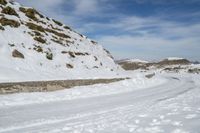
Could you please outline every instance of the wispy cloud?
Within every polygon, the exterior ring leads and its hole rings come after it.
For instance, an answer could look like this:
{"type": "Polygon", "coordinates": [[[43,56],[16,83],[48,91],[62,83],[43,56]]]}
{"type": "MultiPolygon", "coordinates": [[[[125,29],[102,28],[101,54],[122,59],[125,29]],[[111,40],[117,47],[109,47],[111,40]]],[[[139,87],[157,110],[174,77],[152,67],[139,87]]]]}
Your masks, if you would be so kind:
{"type": "Polygon", "coordinates": [[[50,11],[53,11],[57,9],[57,10],[60,8],[57,8],[65,2],[65,0],[50,0],[52,1],[48,0],[15,0],[23,4],[24,5],[26,5],[37,8],[38,9],[41,11],[45,12],[46,13],[50,11]]]}
{"type": "Polygon", "coordinates": [[[74,0],[75,5],[75,9],[74,13],[78,15],[82,15],[85,14],[83,15],[90,13],[90,14],[98,12],[100,9],[99,7],[98,9],[98,5],[99,1],[97,0],[74,0]]]}
{"type": "Polygon", "coordinates": [[[103,31],[107,30],[113,32],[105,35],[100,34],[96,36],[96,39],[107,48],[118,58],[124,58],[128,57],[143,58],[155,59],[162,58],[169,56],[179,56],[199,60],[198,51],[200,51],[199,43],[200,41],[199,34],[200,36],[200,23],[189,24],[182,22],[177,22],[166,20],[161,19],[163,18],[155,17],[145,17],[131,16],[127,16],[122,19],[122,17],[116,19],[107,23],[88,23],[82,26],[82,30],[88,34],[91,34],[97,31],[96,30],[100,31],[103,30],[103,31]]]}
{"type": "Polygon", "coordinates": [[[178,4],[183,3],[188,4],[199,3],[199,0],[189,0],[191,1],[185,0],[132,0],[140,4],[148,3],[155,4],[163,5],[164,4],[178,4]]]}
{"type": "Polygon", "coordinates": [[[158,59],[167,57],[172,56],[177,56],[184,57],[192,59],[199,59],[198,53],[199,49],[200,51],[199,44],[200,39],[196,38],[185,38],[178,40],[173,40],[167,39],[160,37],[156,37],[144,36],[140,37],[128,35],[122,35],[118,36],[106,36],[99,39],[99,42],[111,50],[112,53],[118,58],[122,58],[131,57],[147,59],[158,59]]]}

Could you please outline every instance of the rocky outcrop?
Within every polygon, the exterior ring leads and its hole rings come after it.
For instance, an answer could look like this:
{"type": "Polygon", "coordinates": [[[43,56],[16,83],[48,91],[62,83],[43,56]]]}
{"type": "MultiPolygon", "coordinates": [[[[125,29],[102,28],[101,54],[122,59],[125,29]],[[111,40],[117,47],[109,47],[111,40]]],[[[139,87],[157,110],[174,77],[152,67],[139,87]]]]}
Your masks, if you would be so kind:
{"type": "Polygon", "coordinates": [[[24,59],[24,55],[22,53],[15,49],[12,53],[12,56],[15,58],[19,58],[24,59]]]}

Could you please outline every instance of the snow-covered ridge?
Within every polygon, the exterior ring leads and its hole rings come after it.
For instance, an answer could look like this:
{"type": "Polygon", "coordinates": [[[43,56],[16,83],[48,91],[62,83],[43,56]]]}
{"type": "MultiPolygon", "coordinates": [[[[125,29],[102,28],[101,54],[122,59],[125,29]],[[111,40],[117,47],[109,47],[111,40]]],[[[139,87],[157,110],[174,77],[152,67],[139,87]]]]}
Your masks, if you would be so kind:
{"type": "Polygon", "coordinates": [[[121,59],[123,60],[118,60],[115,62],[120,63],[126,62],[129,63],[149,63],[149,62],[144,60],[138,59],[121,59]]]}
{"type": "Polygon", "coordinates": [[[167,60],[171,60],[169,61],[174,60],[183,60],[185,58],[175,57],[168,57],[167,60]]]}
{"type": "Polygon", "coordinates": [[[126,62],[133,63],[148,63],[148,61],[137,59],[129,59],[125,61],[128,61],[126,62]]]}
{"type": "Polygon", "coordinates": [[[78,33],[69,27],[53,19],[47,17],[43,15],[34,9],[28,7],[24,7],[19,4],[15,2],[9,2],[6,0],[1,0],[0,3],[0,68],[0,82],[17,81],[38,80],[61,79],[93,78],[108,77],[108,76],[113,77],[117,75],[117,71],[120,69],[114,62],[109,52],[96,42],[90,39],[85,36],[78,33]],[[102,73],[106,75],[102,76],[102,73]]]}

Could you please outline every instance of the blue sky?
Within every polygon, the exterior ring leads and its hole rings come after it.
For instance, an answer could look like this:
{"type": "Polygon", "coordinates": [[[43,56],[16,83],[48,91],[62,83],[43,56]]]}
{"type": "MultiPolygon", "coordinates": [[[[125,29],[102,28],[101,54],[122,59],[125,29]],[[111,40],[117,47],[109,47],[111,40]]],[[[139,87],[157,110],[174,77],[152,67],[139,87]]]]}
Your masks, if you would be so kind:
{"type": "Polygon", "coordinates": [[[97,41],[112,53],[116,59],[127,58],[137,58],[149,60],[156,60],[168,57],[182,57],[194,60],[200,60],[200,0],[16,0],[25,6],[32,6],[48,16],[59,20],[81,33],[97,41]]]}

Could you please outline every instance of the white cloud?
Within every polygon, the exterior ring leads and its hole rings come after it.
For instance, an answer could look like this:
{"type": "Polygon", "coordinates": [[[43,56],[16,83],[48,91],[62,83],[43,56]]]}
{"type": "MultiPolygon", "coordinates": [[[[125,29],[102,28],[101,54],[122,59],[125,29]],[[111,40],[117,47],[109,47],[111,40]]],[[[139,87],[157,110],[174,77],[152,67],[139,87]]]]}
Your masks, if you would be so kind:
{"type": "Polygon", "coordinates": [[[169,56],[179,56],[199,60],[200,56],[199,54],[200,48],[199,44],[200,40],[199,36],[200,34],[200,23],[194,24],[186,24],[179,22],[168,21],[157,17],[145,17],[147,18],[133,16],[129,16],[122,19],[118,20],[114,23],[103,24],[99,23],[86,24],[86,29],[90,28],[91,29],[101,29],[103,28],[112,30],[114,34],[116,30],[118,32],[122,34],[104,35],[99,35],[96,39],[113,53],[115,57],[120,58],[124,57],[149,58],[163,58],[169,56]],[[138,33],[139,35],[133,34],[138,33]]]}
{"type": "Polygon", "coordinates": [[[160,5],[173,4],[179,4],[184,3],[184,4],[199,3],[200,1],[198,0],[132,0],[138,3],[139,4],[149,3],[154,4],[160,5]]]}
{"type": "Polygon", "coordinates": [[[51,11],[56,9],[58,10],[59,5],[60,5],[66,0],[15,0],[18,2],[24,4],[22,5],[26,5],[37,8],[38,9],[45,12],[51,11]]]}
{"type": "Polygon", "coordinates": [[[154,37],[146,36],[140,37],[128,35],[121,35],[117,36],[106,36],[99,39],[99,42],[102,44],[112,52],[116,58],[125,58],[130,57],[134,58],[153,59],[158,59],[167,57],[172,56],[178,56],[193,59],[199,60],[198,53],[198,51],[200,51],[199,43],[200,39],[196,38],[186,38],[179,40],[171,40],[165,39],[161,37],[154,37]]]}
{"type": "Polygon", "coordinates": [[[74,1],[75,5],[75,9],[74,13],[79,15],[82,14],[82,15],[90,13],[94,13],[98,11],[99,10],[98,5],[99,1],[97,0],[76,0],[74,1]]]}
{"type": "Polygon", "coordinates": [[[95,32],[99,30],[111,30],[118,31],[118,33],[128,34],[132,34],[137,33],[141,36],[153,36],[158,37],[173,38],[198,37],[200,33],[200,23],[192,24],[187,24],[180,22],[169,21],[158,17],[147,17],[129,16],[120,16],[117,18],[112,20],[112,21],[105,23],[94,22],[86,23],[82,24],[80,29],[82,32],[89,33],[95,32]]]}

